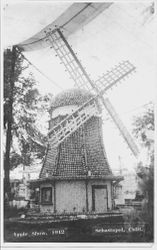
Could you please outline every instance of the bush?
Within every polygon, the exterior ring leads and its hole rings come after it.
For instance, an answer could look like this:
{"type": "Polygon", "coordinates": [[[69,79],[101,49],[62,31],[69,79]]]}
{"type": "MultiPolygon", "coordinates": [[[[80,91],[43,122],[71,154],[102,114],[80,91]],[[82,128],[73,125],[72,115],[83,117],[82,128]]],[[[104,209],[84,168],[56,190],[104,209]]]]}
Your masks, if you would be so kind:
{"type": "Polygon", "coordinates": [[[8,207],[4,207],[4,217],[7,218],[14,217],[18,217],[22,214],[27,212],[27,209],[25,208],[21,208],[6,206],[8,207]]]}

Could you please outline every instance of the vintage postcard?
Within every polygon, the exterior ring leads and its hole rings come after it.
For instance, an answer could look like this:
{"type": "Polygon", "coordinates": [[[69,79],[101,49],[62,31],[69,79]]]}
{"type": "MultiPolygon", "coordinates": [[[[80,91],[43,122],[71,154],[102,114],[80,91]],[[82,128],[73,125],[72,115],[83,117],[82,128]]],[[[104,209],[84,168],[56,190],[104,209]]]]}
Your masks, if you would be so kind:
{"type": "Polygon", "coordinates": [[[2,67],[3,71],[2,84],[2,143],[1,148],[3,158],[1,171],[2,193],[1,217],[2,221],[2,247],[35,246],[41,247],[54,246],[114,246],[133,244],[130,246],[151,246],[155,243],[154,196],[154,143],[155,139],[154,108],[155,97],[156,53],[156,6],[155,1],[79,1],[10,1],[4,0],[2,4],[2,67]]]}

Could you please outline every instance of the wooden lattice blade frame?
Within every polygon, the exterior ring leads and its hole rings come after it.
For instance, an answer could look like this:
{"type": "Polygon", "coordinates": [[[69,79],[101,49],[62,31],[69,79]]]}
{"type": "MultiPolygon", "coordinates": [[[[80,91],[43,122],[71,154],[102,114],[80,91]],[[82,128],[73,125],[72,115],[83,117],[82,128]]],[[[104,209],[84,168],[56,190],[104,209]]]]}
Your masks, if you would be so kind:
{"type": "MultiPolygon", "coordinates": [[[[59,28],[54,31],[49,30],[46,34],[46,40],[55,51],[61,62],[72,79],[74,80],[75,84],[78,88],[85,89],[91,92],[94,92],[101,101],[104,106],[115,123],[120,131],[127,144],[135,156],[137,157],[139,152],[137,147],[128,131],[124,125],[113,107],[108,99],[104,99],[103,95],[105,94],[108,89],[109,89],[117,83],[124,79],[130,74],[135,71],[135,67],[129,61],[125,61],[121,63],[113,69],[102,76],[94,82],[92,81],[84,68],[69,44],[63,35],[59,28]]],[[[93,110],[89,112],[90,108],[90,104],[87,102],[85,106],[83,105],[76,111],[56,126],[50,131],[49,135],[51,135],[51,144],[53,141],[53,146],[56,146],[69,136],[75,131],[92,116],[98,112],[96,105],[93,110]],[[82,112],[84,117],[82,120],[82,112]]]]}

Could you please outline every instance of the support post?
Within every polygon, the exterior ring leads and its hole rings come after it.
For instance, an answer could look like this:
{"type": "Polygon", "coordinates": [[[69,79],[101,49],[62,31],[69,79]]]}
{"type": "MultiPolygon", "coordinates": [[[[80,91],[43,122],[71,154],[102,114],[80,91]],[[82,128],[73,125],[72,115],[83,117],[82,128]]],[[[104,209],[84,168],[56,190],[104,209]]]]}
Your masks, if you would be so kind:
{"type": "Polygon", "coordinates": [[[56,181],[54,181],[54,213],[56,213],[56,181]]]}
{"type": "MultiPolygon", "coordinates": [[[[87,169],[88,163],[87,158],[86,145],[85,130],[85,126],[83,125],[82,129],[83,143],[83,148],[84,158],[86,167],[87,169]]],[[[86,196],[86,212],[90,211],[89,210],[88,197],[88,180],[87,178],[85,181],[86,196]]],[[[87,177],[88,179],[88,169],[87,171],[87,177]]]]}
{"type": "Polygon", "coordinates": [[[13,119],[12,115],[13,111],[13,95],[15,79],[15,66],[16,62],[17,54],[16,46],[13,46],[12,50],[11,63],[10,81],[10,89],[9,104],[9,108],[8,112],[9,112],[7,124],[6,137],[6,147],[4,163],[4,189],[5,195],[9,196],[8,197],[4,197],[10,199],[11,192],[10,187],[10,153],[12,137],[12,123],[13,119]]]}
{"type": "Polygon", "coordinates": [[[89,210],[88,197],[88,180],[86,178],[85,182],[86,188],[86,212],[90,211],[89,210]]]}

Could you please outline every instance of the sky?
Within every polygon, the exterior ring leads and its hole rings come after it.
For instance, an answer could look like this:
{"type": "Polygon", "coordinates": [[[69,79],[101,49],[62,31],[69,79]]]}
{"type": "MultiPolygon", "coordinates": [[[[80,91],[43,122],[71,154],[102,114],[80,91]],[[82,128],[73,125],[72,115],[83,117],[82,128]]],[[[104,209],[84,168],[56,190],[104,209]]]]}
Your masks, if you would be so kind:
{"type": "MultiPolygon", "coordinates": [[[[111,7],[104,11],[92,21],[75,33],[68,37],[68,41],[71,45],[89,74],[94,81],[104,73],[112,68],[120,62],[124,60],[129,60],[136,68],[136,72],[131,75],[123,82],[114,87],[106,93],[119,115],[131,134],[133,128],[132,124],[134,116],[140,114],[144,107],[142,106],[155,101],[155,89],[156,67],[155,57],[156,53],[155,40],[156,35],[155,30],[155,16],[152,12],[152,1],[139,1],[135,2],[123,1],[121,2],[117,1],[111,7]]],[[[54,20],[72,4],[68,2],[60,3],[53,3],[50,1],[43,3],[21,1],[20,3],[13,4],[5,2],[3,9],[3,46],[6,47],[24,41],[39,31],[54,20]]],[[[30,67],[38,82],[38,87],[41,93],[45,94],[49,92],[55,95],[61,91],[74,87],[74,83],[70,79],[53,51],[47,48],[23,54],[47,76],[53,81],[49,81],[32,67],[30,67]]],[[[135,166],[137,162],[120,135],[114,124],[103,111],[103,125],[104,143],[110,165],[114,169],[119,168],[119,155],[124,163],[122,164],[131,169],[135,166]]],[[[138,145],[141,149],[141,145],[138,145]]]]}

